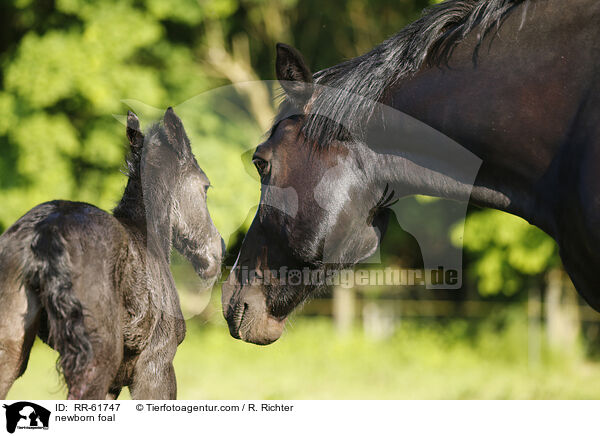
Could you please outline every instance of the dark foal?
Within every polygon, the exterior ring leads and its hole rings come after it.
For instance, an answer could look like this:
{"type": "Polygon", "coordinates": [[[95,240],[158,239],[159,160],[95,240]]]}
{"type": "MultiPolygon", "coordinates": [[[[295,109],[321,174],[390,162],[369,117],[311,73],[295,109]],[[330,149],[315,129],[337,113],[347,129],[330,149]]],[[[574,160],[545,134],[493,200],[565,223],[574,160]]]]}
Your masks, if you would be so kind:
{"type": "Polygon", "coordinates": [[[152,126],[144,137],[136,116],[130,112],[127,119],[127,135],[131,146],[128,160],[129,180],[122,199],[112,215],[89,204],[65,201],[54,201],[38,205],[21,218],[0,237],[0,399],[5,397],[15,379],[24,373],[35,334],[60,353],[59,364],[68,385],[68,399],[115,399],[124,386],[129,386],[133,399],[175,399],[176,381],[172,363],[177,347],[185,336],[185,325],[169,265],[172,245],[190,261],[199,275],[210,287],[219,276],[224,244],[207,211],[206,198],[209,181],[195,159],[181,121],[169,107],[162,123],[152,126]]]}

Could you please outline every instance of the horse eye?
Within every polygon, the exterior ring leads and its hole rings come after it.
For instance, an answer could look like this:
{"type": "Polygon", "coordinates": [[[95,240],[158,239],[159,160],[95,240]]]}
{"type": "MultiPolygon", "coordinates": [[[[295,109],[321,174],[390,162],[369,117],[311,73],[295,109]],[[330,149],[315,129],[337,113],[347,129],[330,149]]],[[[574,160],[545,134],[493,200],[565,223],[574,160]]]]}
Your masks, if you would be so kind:
{"type": "Polygon", "coordinates": [[[208,184],[204,186],[204,191],[206,195],[208,191],[211,186],[212,185],[208,184]]]}
{"type": "Polygon", "coordinates": [[[260,175],[263,176],[267,173],[269,168],[269,162],[259,157],[255,157],[252,161],[260,175]]]}

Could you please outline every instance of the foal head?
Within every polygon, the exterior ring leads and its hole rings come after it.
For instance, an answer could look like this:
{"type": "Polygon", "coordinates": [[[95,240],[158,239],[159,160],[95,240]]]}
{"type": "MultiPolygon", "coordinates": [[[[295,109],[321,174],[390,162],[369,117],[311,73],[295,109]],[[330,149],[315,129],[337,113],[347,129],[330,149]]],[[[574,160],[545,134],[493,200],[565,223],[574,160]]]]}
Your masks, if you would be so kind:
{"type": "Polygon", "coordinates": [[[281,335],[286,318],[291,311],[322,286],[322,280],[316,278],[314,273],[324,274],[358,262],[370,256],[375,251],[388,220],[387,204],[393,193],[372,177],[375,164],[369,160],[364,147],[340,126],[338,134],[325,143],[313,143],[305,134],[306,122],[311,115],[310,102],[313,96],[312,75],[298,52],[290,47],[278,45],[277,76],[286,94],[286,102],[266,141],[258,146],[252,158],[261,179],[261,199],[256,215],[244,240],[236,264],[223,288],[222,300],[224,313],[232,336],[258,344],[269,344],[281,335]]]}
{"type": "Polygon", "coordinates": [[[180,118],[169,107],[163,118],[163,122],[153,125],[144,137],[140,132],[139,123],[134,114],[130,113],[128,117],[128,135],[131,145],[130,178],[138,176],[142,192],[148,248],[153,254],[168,259],[172,245],[192,263],[199,276],[211,286],[219,276],[224,249],[224,243],[213,223],[207,208],[207,193],[210,186],[209,179],[198,164],[192,152],[190,143],[180,118]]]}

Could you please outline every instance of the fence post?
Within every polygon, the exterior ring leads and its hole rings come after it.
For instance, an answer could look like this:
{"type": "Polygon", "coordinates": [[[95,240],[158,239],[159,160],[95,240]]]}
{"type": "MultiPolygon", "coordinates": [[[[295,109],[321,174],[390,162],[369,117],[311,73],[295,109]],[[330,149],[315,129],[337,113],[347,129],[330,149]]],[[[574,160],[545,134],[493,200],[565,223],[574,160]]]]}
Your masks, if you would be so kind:
{"type": "Polygon", "coordinates": [[[356,308],[355,310],[356,303],[355,292],[353,288],[345,288],[338,286],[333,289],[333,314],[335,326],[338,334],[344,335],[350,333],[352,329],[354,321],[356,308]]]}
{"type": "Polygon", "coordinates": [[[548,342],[551,347],[555,349],[572,350],[576,343],[580,327],[577,296],[570,280],[562,270],[558,269],[552,269],[547,276],[546,301],[545,307],[546,325],[548,342]]]}
{"type": "Polygon", "coordinates": [[[541,318],[542,312],[541,289],[537,287],[528,289],[528,305],[527,309],[528,317],[528,362],[530,367],[540,364],[542,337],[541,318]]]}

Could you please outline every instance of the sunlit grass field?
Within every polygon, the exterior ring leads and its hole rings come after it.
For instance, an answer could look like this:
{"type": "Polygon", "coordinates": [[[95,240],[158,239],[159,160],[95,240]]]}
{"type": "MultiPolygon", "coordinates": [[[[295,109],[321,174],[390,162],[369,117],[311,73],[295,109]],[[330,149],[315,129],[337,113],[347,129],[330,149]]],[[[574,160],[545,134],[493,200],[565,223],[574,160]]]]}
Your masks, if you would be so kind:
{"type": "MultiPolygon", "coordinates": [[[[344,336],[337,335],[330,319],[298,317],[287,330],[283,338],[269,347],[260,347],[232,340],[224,324],[203,324],[189,320],[186,340],[179,348],[175,361],[180,399],[535,399],[600,398],[600,363],[584,358],[580,346],[569,352],[550,352],[544,344],[543,332],[530,326],[519,312],[500,316],[477,325],[463,320],[429,323],[404,321],[393,336],[384,340],[375,340],[364,335],[360,329],[344,336]]],[[[17,381],[9,394],[9,399],[60,399],[67,395],[54,369],[56,355],[43,343],[35,343],[27,373],[17,381]]],[[[120,398],[129,398],[127,391],[120,398]]]]}

